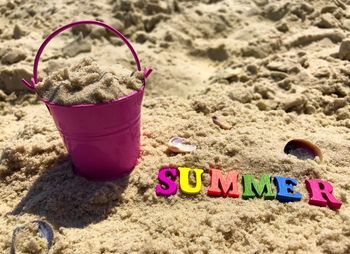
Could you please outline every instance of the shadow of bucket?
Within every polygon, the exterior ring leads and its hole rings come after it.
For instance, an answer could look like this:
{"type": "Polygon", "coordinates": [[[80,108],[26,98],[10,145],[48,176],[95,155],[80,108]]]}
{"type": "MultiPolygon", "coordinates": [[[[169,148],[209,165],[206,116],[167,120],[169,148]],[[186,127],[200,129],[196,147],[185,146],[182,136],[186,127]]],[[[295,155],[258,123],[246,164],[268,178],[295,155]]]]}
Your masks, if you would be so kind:
{"type": "MultiPolygon", "coordinates": [[[[136,165],[140,151],[140,120],[142,101],[147,78],[153,70],[145,68],[143,84],[142,88],[124,97],[109,102],[96,104],[62,105],[53,103],[43,98],[40,99],[46,104],[49,111],[52,116],[67,149],[74,166],[74,172],[78,175],[94,181],[105,181],[114,180],[130,173],[136,165]]],[[[39,60],[42,53],[47,44],[56,36],[67,29],[76,26],[84,24],[92,24],[104,27],[112,32],[125,42],[133,55],[138,71],[142,71],[140,62],[135,50],[125,36],[112,27],[102,22],[91,20],[85,20],[71,23],[56,30],[48,36],[40,47],[35,57],[33,71],[33,77],[30,82],[22,80],[23,84],[32,91],[36,92],[35,88],[38,81],[37,75],[39,60]]]]}

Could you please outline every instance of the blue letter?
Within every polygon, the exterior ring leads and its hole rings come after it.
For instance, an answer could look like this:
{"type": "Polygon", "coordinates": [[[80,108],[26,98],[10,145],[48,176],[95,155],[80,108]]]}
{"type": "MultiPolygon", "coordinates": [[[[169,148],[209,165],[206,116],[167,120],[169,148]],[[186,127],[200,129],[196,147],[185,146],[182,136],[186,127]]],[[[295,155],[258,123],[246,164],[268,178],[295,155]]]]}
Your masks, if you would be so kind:
{"type": "Polygon", "coordinates": [[[281,202],[300,201],[302,196],[299,192],[294,192],[293,188],[297,185],[297,180],[293,178],[286,178],[278,176],[274,177],[274,182],[277,188],[277,192],[276,199],[280,201],[281,202]]]}

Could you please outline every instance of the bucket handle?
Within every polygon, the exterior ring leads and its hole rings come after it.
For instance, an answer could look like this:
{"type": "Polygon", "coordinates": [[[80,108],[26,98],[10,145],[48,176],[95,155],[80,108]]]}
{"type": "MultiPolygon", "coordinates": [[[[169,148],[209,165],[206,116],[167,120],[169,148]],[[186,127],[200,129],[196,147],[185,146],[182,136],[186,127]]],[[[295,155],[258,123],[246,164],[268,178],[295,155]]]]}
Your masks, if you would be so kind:
{"type": "MultiPolygon", "coordinates": [[[[49,35],[47,37],[39,48],[36,54],[34,62],[33,72],[33,76],[30,81],[30,82],[22,78],[22,84],[26,87],[32,91],[35,91],[35,87],[38,82],[38,66],[41,55],[44,49],[47,45],[53,38],[61,33],[66,30],[70,28],[84,24],[91,24],[100,26],[105,28],[112,32],[122,40],[127,45],[131,52],[134,58],[138,71],[142,70],[140,61],[137,54],[135,50],[131,44],[123,34],[116,29],[111,26],[99,21],[91,20],[83,20],[68,24],[57,29],[49,35]]],[[[146,80],[153,70],[150,68],[144,68],[143,73],[144,71],[144,79],[146,80]]]]}

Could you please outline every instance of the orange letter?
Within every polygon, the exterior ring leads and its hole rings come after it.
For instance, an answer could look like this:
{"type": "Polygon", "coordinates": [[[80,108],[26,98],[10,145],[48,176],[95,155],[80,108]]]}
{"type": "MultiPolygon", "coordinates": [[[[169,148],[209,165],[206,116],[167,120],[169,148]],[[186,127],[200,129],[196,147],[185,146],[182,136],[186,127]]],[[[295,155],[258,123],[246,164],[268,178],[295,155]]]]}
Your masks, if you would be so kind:
{"type": "Polygon", "coordinates": [[[225,178],[221,175],[221,170],[215,169],[210,169],[211,180],[211,184],[207,192],[208,196],[222,196],[226,197],[227,196],[235,198],[239,197],[237,182],[238,180],[238,173],[234,171],[230,171],[225,178]]]}

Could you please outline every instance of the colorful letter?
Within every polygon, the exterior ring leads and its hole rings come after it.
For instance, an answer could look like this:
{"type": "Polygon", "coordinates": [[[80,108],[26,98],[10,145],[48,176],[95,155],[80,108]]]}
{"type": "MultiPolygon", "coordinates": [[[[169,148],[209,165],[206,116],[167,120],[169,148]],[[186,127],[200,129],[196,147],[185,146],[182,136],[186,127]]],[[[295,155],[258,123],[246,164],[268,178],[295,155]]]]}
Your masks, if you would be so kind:
{"type": "Polygon", "coordinates": [[[176,179],[177,175],[177,170],[174,168],[164,168],[159,170],[158,179],[160,183],[156,187],[156,195],[159,196],[166,196],[175,195],[177,191],[177,185],[175,181],[174,180],[176,179]],[[169,176],[170,176],[170,178],[166,177],[169,176]],[[165,186],[165,189],[162,187],[165,186]]]}
{"type": "Polygon", "coordinates": [[[201,178],[202,172],[203,174],[203,169],[194,169],[195,174],[196,178],[196,183],[195,187],[191,187],[189,184],[189,173],[191,169],[190,168],[180,167],[178,169],[180,173],[180,187],[181,191],[187,194],[196,194],[200,192],[202,184],[201,178]]]}
{"type": "Polygon", "coordinates": [[[305,183],[310,196],[309,203],[309,204],[319,206],[327,206],[327,205],[332,209],[338,209],[342,206],[342,202],[338,200],[332,195],[333,189],[332,185],[328,182],[324,180],[315,179],[311,179],[309,180],[305,180],[305,183]]]}
{"type": "Polygon", "coordinates": [[[226,197],[227,196],[235,198],[239,197],[237,182],[238,180],[238,173],[234,171],[229,171],[225,178],[222,175],[221,170],[215,169],[210,169],[211,181],[211,183],[207,193],[210,196],[222,196],[226,197]]]}
{"type": "Polygon", "coordinates": [[[273,199],[274,195],[271,188],[271,180],[269,175],[262,175],[262,176],[259,183],[256,182],[254,178],[250,175],[245,175],[243,176],[243,180],[244,186],[243,184],[244,191],[242,196],[244,199],[253,198],[256,196],[260,198],[260,197],[264,196],[265,199],[273,199]],[[253,191],[254,188],[254,193],[253,191]]]}
{"type": "Polygon", "coordinates": [[[300,201],[302,196],[299,192],[294,192],[293,188],[297,185],[297,180],[292,178],[286,178],[278,176],[274,176],[274,182],[277,188],[277,190],[276,199],[280,201],[281,202],[300,201]]]}

